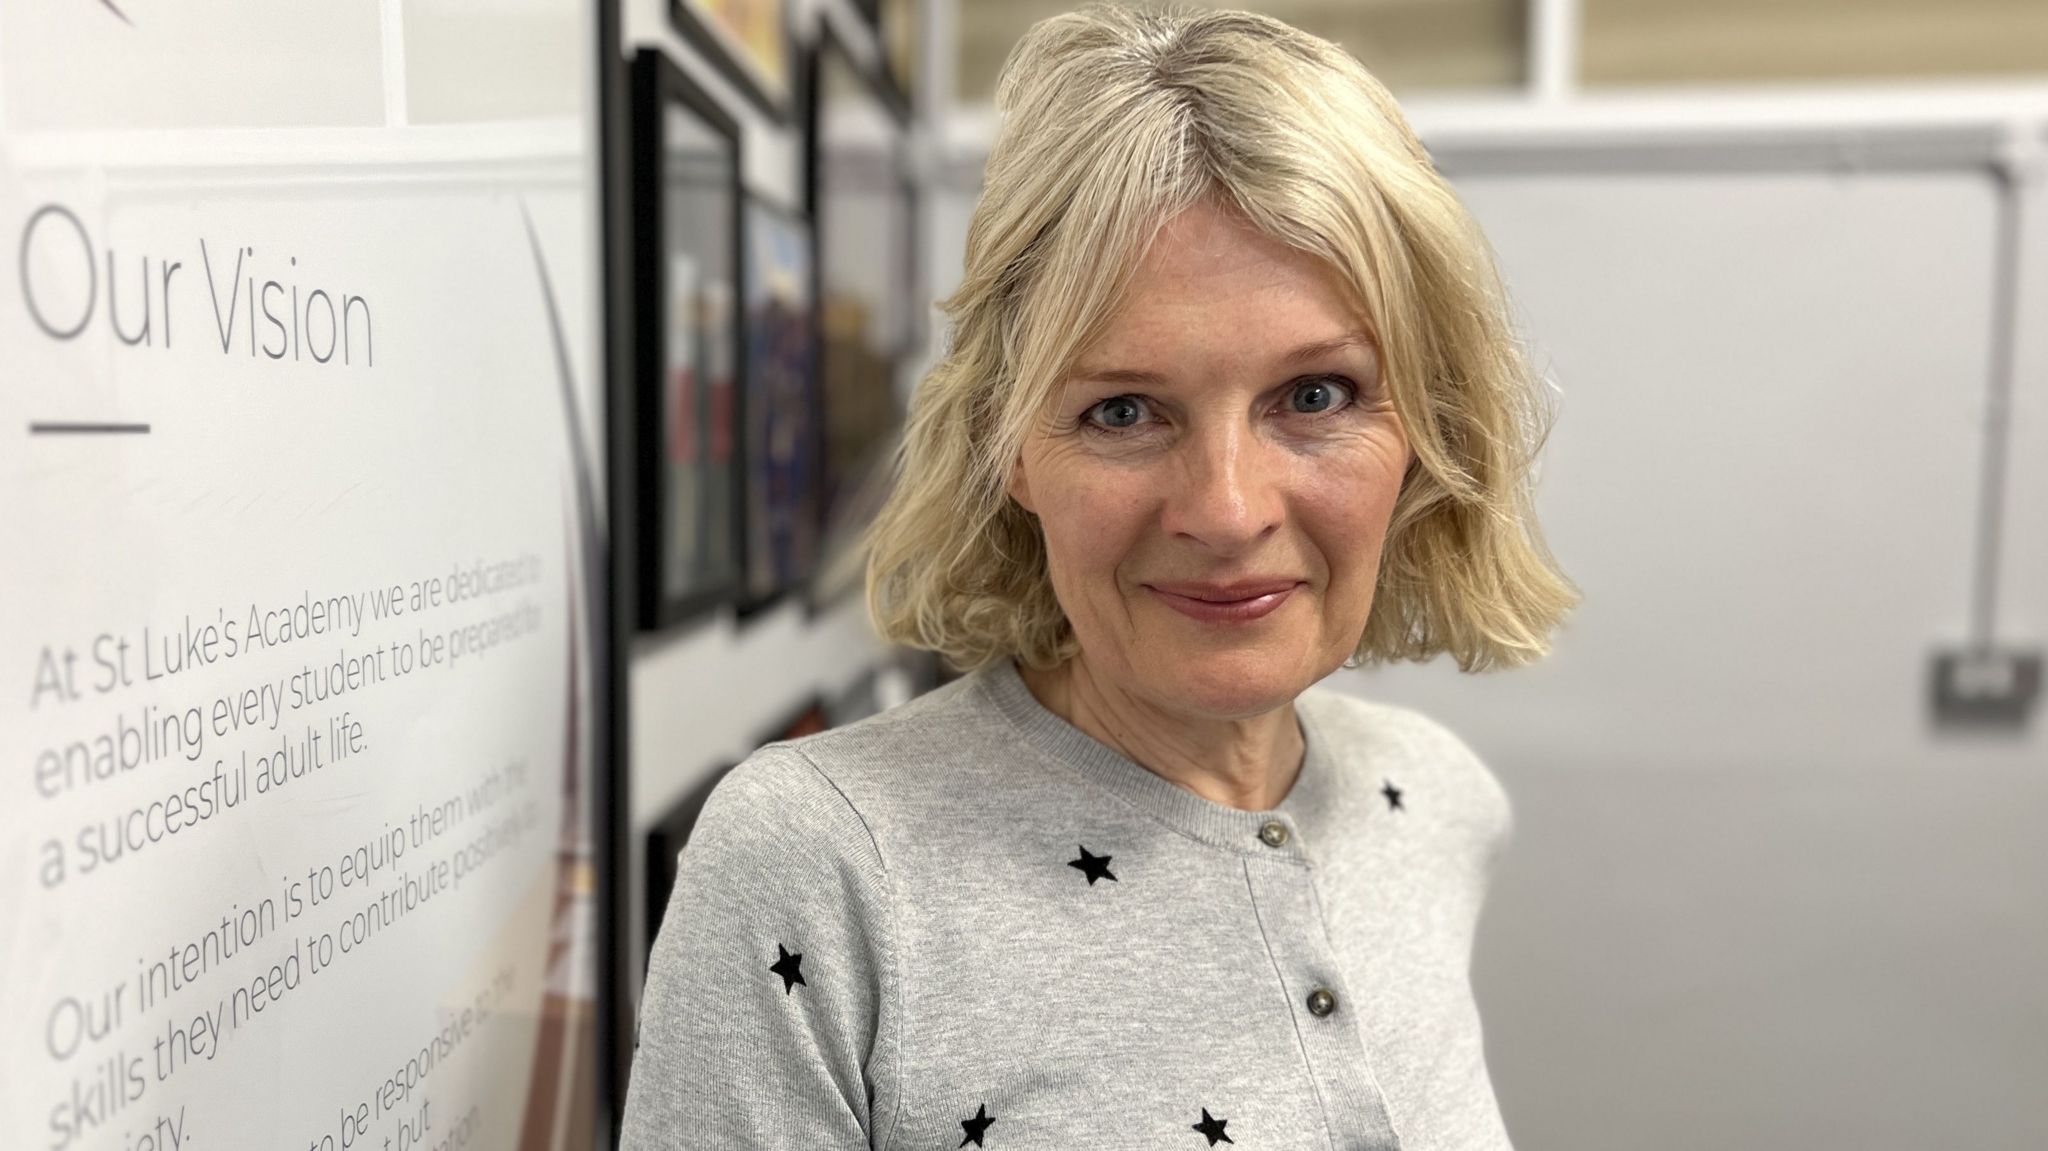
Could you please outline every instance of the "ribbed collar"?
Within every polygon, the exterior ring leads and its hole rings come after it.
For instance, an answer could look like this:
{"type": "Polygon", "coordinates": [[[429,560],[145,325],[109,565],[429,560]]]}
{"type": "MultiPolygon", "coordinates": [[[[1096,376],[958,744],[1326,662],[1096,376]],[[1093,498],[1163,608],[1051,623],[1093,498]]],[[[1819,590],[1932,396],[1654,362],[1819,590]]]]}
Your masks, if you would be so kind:
{"type": "Polygon", "coordinates": [[[1306,833],[1324,827],[1320,814],[1328,809],[1334,777],[1329,748],[1314,720],[1306,694],[1295,702],[1306,749],[1304,762],[1294,785],[1276,808],[1251,812],[1211,801],[1147,769],[1045,708],[1034,696],[1012,660],[1004,658],[975,671],[976,684],[1031,745],[1078,770],[1152,816],[1191,837],[1224,850],[1250,855],[1304,859],[1314,857],[1306,833]],[[1275,820],[1287,825],[1290,834],[1280,847],[1268,846],[1258,835],[1264,825],[1275,820]]]}

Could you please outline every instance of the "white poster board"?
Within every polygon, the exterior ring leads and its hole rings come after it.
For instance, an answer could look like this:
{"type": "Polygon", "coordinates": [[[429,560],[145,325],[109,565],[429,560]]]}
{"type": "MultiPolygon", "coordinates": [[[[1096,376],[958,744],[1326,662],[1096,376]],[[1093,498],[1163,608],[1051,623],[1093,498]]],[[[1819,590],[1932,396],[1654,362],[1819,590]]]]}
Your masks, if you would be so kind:
{"type": "Polygon", "coordinates": [[[595,1018],[591,795],[601,531],[594,13],[572,0],[409,0],[331,5],[23,0],[0,18],[0,668],[0,1147],[98,1151],[264,1148],[491,1149],[583,1147],[591,1140],[595,1018]]]}

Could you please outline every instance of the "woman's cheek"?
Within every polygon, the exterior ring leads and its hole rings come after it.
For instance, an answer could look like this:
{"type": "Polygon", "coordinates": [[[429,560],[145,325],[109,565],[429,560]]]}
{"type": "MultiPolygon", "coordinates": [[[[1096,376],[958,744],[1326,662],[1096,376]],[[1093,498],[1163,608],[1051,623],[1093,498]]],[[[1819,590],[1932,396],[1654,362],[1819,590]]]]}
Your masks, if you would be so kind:
{"type": "Polygon", "coordinates": [[[1398,496],[1402,473],[1389,453],[1376,450],[1333,459],[1327,456],[1297,474],[1292,504],[1312,535],[1335,535],[1331,543],[1341,552],[1355,554],[1378,541],[1398,496]]]}
{"type": "Polygon", "coordinates": [[[1064,532],[1072,549],[1103,562],[1089,566],[1108,566],[1130,541],[1149,503],[1150,481],[1145,472],[1124,467],[1106,466],[1071,460],[1072,469],[1063,487],[1066,491],[1064,532]]]}

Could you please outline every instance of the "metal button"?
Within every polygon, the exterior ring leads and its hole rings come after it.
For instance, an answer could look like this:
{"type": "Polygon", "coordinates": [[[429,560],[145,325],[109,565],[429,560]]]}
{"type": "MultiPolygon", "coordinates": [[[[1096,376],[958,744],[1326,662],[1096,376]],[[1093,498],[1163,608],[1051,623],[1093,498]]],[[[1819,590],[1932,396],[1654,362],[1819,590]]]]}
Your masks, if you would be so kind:
{"type": "Polygon", "coordinates": [[[1258,837],[1267,845],[1273,847],[1278,847],[1283,845],[1288,841],[1289,833],[1288,827],[1280,821],[1270,821],[1261,826],[1258,837]]]}
{"type": "Polygon", "coordinates": [[[1310,1012],[1319,1018],[1330,1015],[1336,1008],[1336,1000],[1334,994],[1326,988],[1316,988],[1307,996],[1306,1003],[1310,1012]]]}

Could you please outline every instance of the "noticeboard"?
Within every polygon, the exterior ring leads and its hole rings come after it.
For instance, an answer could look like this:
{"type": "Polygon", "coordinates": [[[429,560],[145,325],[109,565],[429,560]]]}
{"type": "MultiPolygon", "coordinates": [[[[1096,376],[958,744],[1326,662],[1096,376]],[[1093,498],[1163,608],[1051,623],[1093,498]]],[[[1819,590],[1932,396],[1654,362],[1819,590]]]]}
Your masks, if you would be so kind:
{"type": "Polygon", "coordinates": [[[171,1151],[187,1148],[571,1148],[591,1145],[599,1075],[596,767],[607,647],[597,14],[572,0],[289,5],[243,0],[185,6],[88,0],[9,8],[0,39],[0,409],[0,1029],[0,1146],[171,1151]]]}

